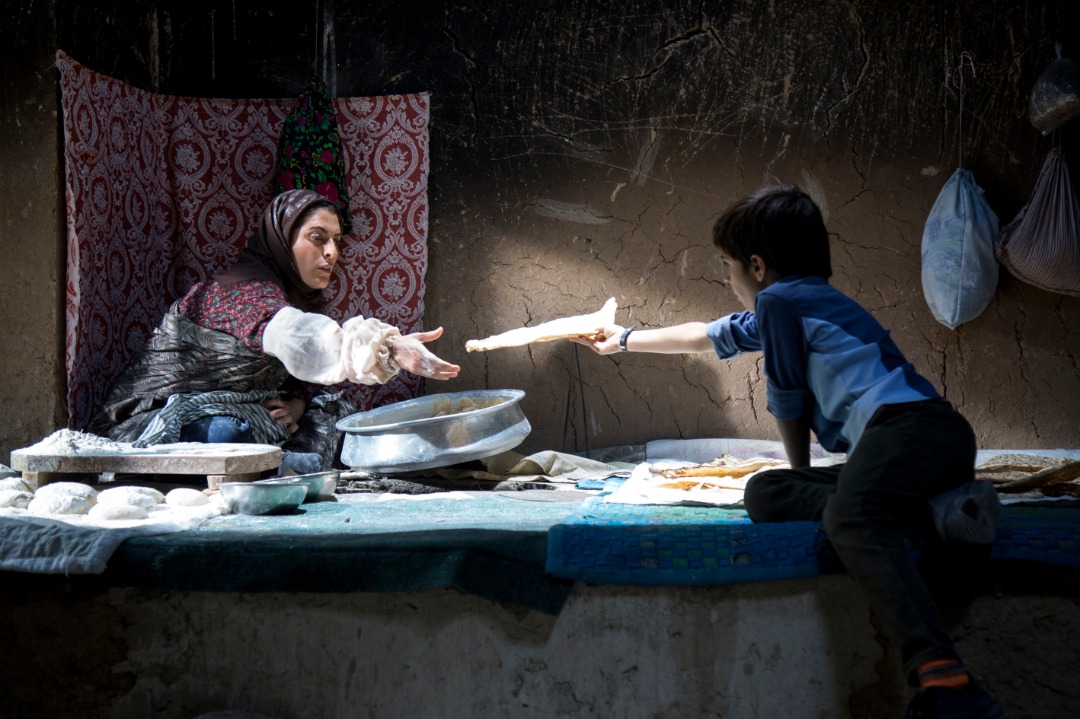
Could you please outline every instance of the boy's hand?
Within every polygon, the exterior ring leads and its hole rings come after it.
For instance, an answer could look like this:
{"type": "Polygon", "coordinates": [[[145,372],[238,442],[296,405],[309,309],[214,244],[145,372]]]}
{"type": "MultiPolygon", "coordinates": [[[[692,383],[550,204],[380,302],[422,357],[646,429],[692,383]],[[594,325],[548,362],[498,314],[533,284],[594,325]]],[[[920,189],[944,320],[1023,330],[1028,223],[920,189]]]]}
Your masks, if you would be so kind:
{"type": "Polygon", "coordinates": [[[620,352],[619,341],[621,335],[625,328],[618,325],[609,325],[604,327],[594,335],[571,337],[571,341],[584,345],[601,355],[607,355],[620,352]]]}

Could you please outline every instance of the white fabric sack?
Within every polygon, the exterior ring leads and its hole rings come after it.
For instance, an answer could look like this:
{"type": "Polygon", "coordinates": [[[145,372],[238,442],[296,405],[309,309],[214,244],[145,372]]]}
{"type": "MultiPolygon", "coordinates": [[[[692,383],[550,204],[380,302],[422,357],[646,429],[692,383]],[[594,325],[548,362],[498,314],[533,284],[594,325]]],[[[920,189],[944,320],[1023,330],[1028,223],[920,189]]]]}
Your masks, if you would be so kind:
{"type": "Polygon", "coordinates": [[[988,204],[969,170],[958,168],[942,188],[925,224],[922,241],[922,280],[924,296],[935,318],[951,329],[978,316],[990,302],[996,290],[1000,268],[994,250],[994,241],[999,229],[998,218],[988,204]]]}

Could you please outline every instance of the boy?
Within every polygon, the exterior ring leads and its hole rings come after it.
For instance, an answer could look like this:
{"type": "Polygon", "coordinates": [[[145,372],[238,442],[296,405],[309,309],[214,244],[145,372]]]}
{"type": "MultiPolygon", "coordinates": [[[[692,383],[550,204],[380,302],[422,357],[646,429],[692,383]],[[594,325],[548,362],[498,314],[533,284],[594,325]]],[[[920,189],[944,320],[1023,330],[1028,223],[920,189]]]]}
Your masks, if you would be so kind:
{"type": "Polygon", "coordinates": [[[770,414],[774,415],[791,468],[758,473],[748,484],[743,502],[753,522],[822,521],[832,545],[899,647],[908,681],[919,687],[907,710],[906,717],[1005,717],[1002,707],[964,668],[943,626],[927,588],[905,550],[899,531],[930,529],[928,516],[942,538],[990,544],[1000,505],[991,484],[974,482],[975,436],[965,419],[908,363],[884,330],[861,306],[829,285],[831,270],[827,231],[816,203],[795,185],[766,186],[734,204],[716,222],[712,233],[724,267],[723,279],[746,309],[708,324],[697,322],[647,331],[611,325],[595,338],[574,339],[603,355],[621,351],[675,353],[715,351],[723,360],[748,351],[763,352],[770,414]],[[848,453],[844,465],[810,467],[810,430],[826,450],[848,453]]]}

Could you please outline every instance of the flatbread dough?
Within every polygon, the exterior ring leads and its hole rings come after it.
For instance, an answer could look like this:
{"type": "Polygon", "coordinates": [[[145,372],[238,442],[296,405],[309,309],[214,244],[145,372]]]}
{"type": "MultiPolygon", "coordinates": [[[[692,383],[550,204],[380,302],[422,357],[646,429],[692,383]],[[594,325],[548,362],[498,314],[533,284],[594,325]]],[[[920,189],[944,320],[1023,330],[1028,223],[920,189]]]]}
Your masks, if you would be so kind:
{"type": "Polygon", "coordinates": [[[88,515],[89,519],[102,520],[136,520],[145,519],[149,516],[146,509],[142,507],[134,505],[121,503],[97,503],[89,510],[88,515]]]}
{"type": "Polygon", "coordinates": [[[165,501],[171,507],[188,507],[201,506],[209,503],[209,498],[199,490],[192,488],[174,488],[165,495],[165,501]]]}
{"type": "Polygon", "coordinates": [[[524,327],[512,330],[480,340],[470,340],[466,342],[466,352],[483,351],[504,348],[522,346],[532,343],[543,342],[595,334],[606,325],[614,324],[617,307],[617,300],[613,297],[608,299],[602,308],[595,313],[559,318],[531,327],[524,327]]]}
{"type": "Polygon", "coordinates": [[[28,511],[34,514],[44,515],[55,514],[80,514],[85,515],[96,502],[98,492],[89,486],[74,482],[56,482],[45,485],[37,490],[33,499],[27,507],[28,511]]]}
{"type": "Polygon", "coordinates": [[[127,505],[139,507],[148,511],[152,506],[165,502],[165,496],[158,490],[150,487],[132,486],[120,486],[101,490],[97,498],[97,505],[127,505]]]}
{"type": "Polygon", "coordinates": [[[724,456],[703,464],[653,471],[662,475],[668,479],[695,478],[721,478],[738,479],[747,477],[765,469],[784,468],[791,466],[784,460],[757,457],[745,460],[740,460],[729,455],[724,456]]]}
{"type": "Polygon", "coordinates": [[[33,499],[33,493],[17,489],[9,488],[0,488],[0,508],[9,508],[26,509],[33,499]]]}

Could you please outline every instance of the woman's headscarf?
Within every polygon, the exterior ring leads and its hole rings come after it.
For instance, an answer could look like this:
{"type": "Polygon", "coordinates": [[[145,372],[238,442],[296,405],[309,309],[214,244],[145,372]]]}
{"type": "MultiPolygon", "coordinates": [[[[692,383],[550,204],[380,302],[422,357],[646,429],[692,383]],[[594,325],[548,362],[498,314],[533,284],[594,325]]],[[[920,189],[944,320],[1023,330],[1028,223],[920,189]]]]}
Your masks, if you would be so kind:
{"type": "Polygon", "coordinates": [[[274,197],[263,213],[259,228],[249,239],[235,264],[227,270],[214,276],[214,280],[224,286],[251,280],[269,280],[281,286],[292,304],[302,310],[309,311],[320,307],[322,290],[310,288],[302,281],[291,250],[291,240],[298,219],[314,204],[324,203],[336,213],[336,208],[323,196],[311,190],[296,189],[284,192],[274,197]]]}

